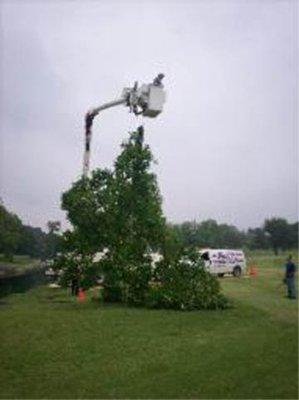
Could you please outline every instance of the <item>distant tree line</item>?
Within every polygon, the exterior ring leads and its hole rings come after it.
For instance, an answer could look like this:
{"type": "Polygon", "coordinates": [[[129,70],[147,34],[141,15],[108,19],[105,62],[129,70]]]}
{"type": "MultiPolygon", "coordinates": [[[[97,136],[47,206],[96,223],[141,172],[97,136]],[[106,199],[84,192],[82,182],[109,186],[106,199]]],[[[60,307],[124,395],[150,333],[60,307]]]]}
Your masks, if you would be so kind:
{"type": "Polygon", "coordinates": [[[180,224],[169,224],[169,229],[176,242],[186,246],[190,246],[216,248],[243,248],[252,250],[259,249],[272,249],[276,255],[280,251],[298,248],[298,222],[289,224],[287,220],[280,218],[265,219],[263,226],[259,228],[251,228],[246,231],[242,231],[231,225],[223,224],[219,224],[214,220],[210,219],[202,222],[191,221],[187,221],[180,224]]]}
{"type": "MultiPolygon", "coordinates": [[[[286,220],[281,218],[272,218],[264,221],[263,226],[258,228],[251,228],[246,231],[241,231],[232,225],[224,224],[219,224],[214,220],[210,219],[202,222],[191,221],[187,221],[180,224],[168,224],[167,229],[167,234],[172,238],[171,242],[173,246],[179,245],[192,247],[229,248],[243,248],[252,250],[259,249],[272,249],[276,255],[280,251],[298,248],[298,222],[294,223],[290,223],[286,220]]],[[[59,221],[49,221],[47,225],[48,227],[48,232],[44,232],[40,227],[33,227],[28,225],[24,225],[19,217],[6,209],[2,202],[0,204],[0,254],[4,254],[7,259],[12,259],[13,255],[26,255],[36,258],[44,259],[53,257],[59,250],[61,245],[60,226],[59,221]]]]}
{"type": "Polygon", "coordinates": [[[7,209],[1,201],[0,203],[0,254],[4,255],[5,259],[12,261],[14,255],[27,255],[33,258],[45,259],[53,257],[59,250],[61,241],[59,233],[60,229],[60,221],[49,221],[47,225],[48,227],[48,233],[44,232],[40,227],[33,227],[28,225],[24,225],[19,217],[15,214],[7,210],[7,209]]]}

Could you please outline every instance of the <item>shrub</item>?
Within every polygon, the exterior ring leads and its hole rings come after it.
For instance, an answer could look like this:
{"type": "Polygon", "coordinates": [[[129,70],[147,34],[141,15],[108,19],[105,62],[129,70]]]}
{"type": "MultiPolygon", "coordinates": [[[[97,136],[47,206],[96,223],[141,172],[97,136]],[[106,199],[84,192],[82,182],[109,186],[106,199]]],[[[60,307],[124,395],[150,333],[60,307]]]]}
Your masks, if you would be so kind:
{"type": "Polygon", "coordinates": [[[123,302],[131,305],[140,306],[145,304],[145,300],[149,289],[149,283],[151,279],[151,266],[148,260],[144,256],[144,259],[139,263],[132,263],[126,268],[124,278],[124,282],[122,294],[122,298],[123,302]]]}
{"type": "Polygon", "coordinates": [[[175,260],[168,262],[161,262],[156,271],[156,277],[157,283],[153,284],[149,289],[146,301],[148,306],[154,308],[168,308],[186,310],[209,309],[222,309],[228,306],[227,299],[220,292],[220,286],[217,278],[206,271],[201,260],[193,253],[182,254],[175,260]]]}
{"type": "Polygon", "coordinates": [[[105,260],[100,263],[102,272],[104,276],[104,298],[106,301],[119,302],[132,305],[144,305],[146,296],[151,278],[151,266],[149,261],[146,256],[142,257],[137,261],[133,258],[121,257],[121,251],[116,255],[108,256],[105,260]]]}

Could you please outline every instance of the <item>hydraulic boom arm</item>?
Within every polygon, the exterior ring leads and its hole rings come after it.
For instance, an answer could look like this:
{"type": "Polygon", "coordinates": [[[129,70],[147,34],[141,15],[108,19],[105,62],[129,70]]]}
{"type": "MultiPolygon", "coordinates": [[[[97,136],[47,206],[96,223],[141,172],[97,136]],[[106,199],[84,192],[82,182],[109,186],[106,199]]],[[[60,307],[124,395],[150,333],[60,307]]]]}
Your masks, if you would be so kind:
{"type": "Polygon", "coordinates": [[[83,176],[87,177],[89,170],[92,130],[93,119],[102,111],[109,108],[123,104],[129,106],[131,112],[137,115],[143,114],[141,115],[153,118],[160,114],[163,108],[163,105],[165,101],[165,94],[162,83],[164,76],[163,74],[158,74],[151,84],[145,84],[138,88],[137,81],[133,88],[125,88],[120,99],[104,104],[88,111],[85,117],[85,146],[83,164],[83,176]]]}
{"type": "Polygon", "coordinates": [[[117,100],[107,103],[103,104],[103,105],[88,111],[85,117],[85,147],[83,165],[83,176],[86,177],[88,173],[89,169],[90,157],[90,149],[92,133],[92,129],[93,119],[102,111],[109,108],[126,103],[126,99],[122,97],[122,99],[117,100]]]}

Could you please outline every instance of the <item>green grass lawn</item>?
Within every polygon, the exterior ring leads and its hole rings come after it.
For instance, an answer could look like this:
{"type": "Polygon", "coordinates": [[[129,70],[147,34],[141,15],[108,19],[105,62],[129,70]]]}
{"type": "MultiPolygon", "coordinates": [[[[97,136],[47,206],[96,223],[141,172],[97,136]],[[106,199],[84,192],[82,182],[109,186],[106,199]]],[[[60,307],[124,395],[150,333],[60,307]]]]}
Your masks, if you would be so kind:
{"type": "Polygon", "coordinates": [[[25,293],[11,295],[1,299],[0,312],[1,334],[0,366],[1,398],[178,398],[283,399],[296,399],[298,394],[297,378],[298,374],[297,313],[297,302],[284,298],[284,287],[280,285],[283,273],[280,267],[284,259],[262,256],[252,259],[258,269],[258,276],[250,278],[222,278],[221,284],[225,293],[232,299],[233,308],[223,311],[183,312],[129,308],[114,305],[102,306],[89,300],[82,305],[71,299],[65,290],[40,287],[25,293]]]}

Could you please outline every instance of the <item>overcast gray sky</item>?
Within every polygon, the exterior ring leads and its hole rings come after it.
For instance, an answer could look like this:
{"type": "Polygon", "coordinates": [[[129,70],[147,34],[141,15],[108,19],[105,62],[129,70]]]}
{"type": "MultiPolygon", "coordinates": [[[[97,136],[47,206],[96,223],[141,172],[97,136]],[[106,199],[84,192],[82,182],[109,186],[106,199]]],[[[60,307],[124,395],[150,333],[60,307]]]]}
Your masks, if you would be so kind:
{"type": "Polygon", "coordinates": [[[43,227],[49,219],[66,220],[60,208],[60,196],[81,173],[83,150],[83,116],[89,108],[118,97],[124,86],[130,86],[136,81],[148,83],[159,72],[164,72],[167,100],[164,111],[157,119],[149,120],[133,117],[124,106],[107,111],[95,122],[92,149],[92,166],[111,166],[128,131],[144,122],[146,138],[159,164],[155,167],[163,199],[163,207],[168,220],[175,222],[213,218],[243,228],[260,226],[266,217],[279,216],[294,222],[297,218],[297,133],[296,106],[297,18],[296,1],[175,1],[127,1],[24,1],[1,1],[1,176],[1,196],[6,206],[21,216],[25,223],[43,227]]]}

